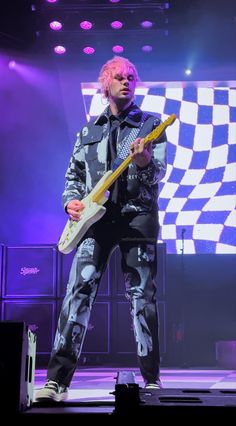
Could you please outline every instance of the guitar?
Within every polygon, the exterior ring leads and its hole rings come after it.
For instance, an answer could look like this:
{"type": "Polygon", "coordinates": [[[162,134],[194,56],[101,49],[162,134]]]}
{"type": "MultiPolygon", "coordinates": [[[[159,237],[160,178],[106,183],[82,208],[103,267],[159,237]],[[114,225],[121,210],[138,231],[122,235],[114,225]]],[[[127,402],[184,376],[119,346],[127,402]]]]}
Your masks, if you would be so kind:
{"type": "MultiPolygon", "coordinates": [[[[84,207],[81,213],[79,221],[75,221],[71,219],[68,220],[59,240],[58,247],[59,251],[65,254],[70,253],[76,246],[85,234],[92,224],[98,221],[106,212],[106,208],[103,206],[109,198],[109,193],[108,189],[128,166],[131,161],[130,155],[117,167],[116,171],[108,170],[95,186],[88,196],[85,197],[81,202],[83,203],[84,207]]],[[[162,123],[144,138],[144,145],[146,145],[160,136],[166,128],[174,122],[176,118],[176,114],[172,114],[169,118],[162,123]]]]}

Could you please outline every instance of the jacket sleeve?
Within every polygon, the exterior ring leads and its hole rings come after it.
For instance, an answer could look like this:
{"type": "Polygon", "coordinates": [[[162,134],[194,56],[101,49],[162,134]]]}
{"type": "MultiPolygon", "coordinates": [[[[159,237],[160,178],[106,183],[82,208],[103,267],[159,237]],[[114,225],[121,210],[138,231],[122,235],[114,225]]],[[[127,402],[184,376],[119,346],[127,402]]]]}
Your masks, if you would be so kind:
{"type": "MultiPolygon", "coordinates": [[[[166,134],[164,131],[161,136],[157,140],[153,142],[153,147],[152,158],[149,164],[145,168],[141,168],[137,166],[137,175],[139,180],[143,183],[149,186],[155,185],[158,182],[162,180],[166,173],[167,164],[166,153],[167,143],[166,134]]],[[[153,129],[160,124],[160,120],[156,119],[154,123],[153,129]]]]}
{"type": "Polygon", "coordinates": [[[83,146],[81,142],[81,136],[78,132],[75,145],[73,151],[65,177],[66,178],[65,187],[62,197],[63,204],[65,211],[66,209],[67,203],[73,199],[81,200],[84,198],[86,190],[86,182],[85,163],[84,150],[83,146]]]}

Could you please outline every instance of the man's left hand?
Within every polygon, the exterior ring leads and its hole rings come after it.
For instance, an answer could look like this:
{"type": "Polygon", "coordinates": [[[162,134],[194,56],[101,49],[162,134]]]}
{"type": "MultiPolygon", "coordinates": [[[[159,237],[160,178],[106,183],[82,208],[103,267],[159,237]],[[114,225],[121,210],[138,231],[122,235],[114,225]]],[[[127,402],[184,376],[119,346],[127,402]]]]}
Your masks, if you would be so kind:
{"type": "Polygon", "coordinates": [[[130,156],[132,160],[135,164],[141,168],[145,168],[150,162],[152,157],[152,143],[150,143],[145,146],[144,141],[145,140],[141,138],[137,138],[134,142],[131,143],[130,152],[130,156]]]}

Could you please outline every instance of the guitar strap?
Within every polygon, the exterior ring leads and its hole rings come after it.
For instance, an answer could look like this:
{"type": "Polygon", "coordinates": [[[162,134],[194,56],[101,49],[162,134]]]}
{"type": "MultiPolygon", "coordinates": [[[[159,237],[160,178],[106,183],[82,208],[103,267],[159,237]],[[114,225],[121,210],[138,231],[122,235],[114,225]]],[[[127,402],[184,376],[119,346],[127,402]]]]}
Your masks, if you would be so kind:
{"type": "Polygon", "coordinates": [[[118,142],[117,151],[117,156],[113,162],[112,171],[115,171],[123,161],[124,160],[128,157],[130,150],[130,145],[138,136],[144,123],[148,118],[150,116],[148,113],[144,112],[142,113],[142,117],[139,128],[133,128],[129,134],[129,135],[124,138],[119,144],[118,142]]]}

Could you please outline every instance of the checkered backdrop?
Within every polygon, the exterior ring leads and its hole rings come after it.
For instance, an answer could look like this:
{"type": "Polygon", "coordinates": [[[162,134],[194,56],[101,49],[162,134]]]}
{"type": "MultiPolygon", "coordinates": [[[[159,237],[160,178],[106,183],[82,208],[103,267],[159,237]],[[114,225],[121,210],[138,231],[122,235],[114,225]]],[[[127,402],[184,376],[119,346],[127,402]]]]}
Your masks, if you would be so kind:
{"type": "MultiPolygon", "coordinates": [[[[168,150],[168,166],[166,175],[160,185],[159,201],[161,230],[159,240],[167,243],[167,253],[236,253],[236,82],[183,82],[165,83],[147,82],[136,86],[136,104],[144,111],[150,112],[159,117],[164,121],[172,114],[176,114],[177,118],[173,125],[167,128],[168,150]]],[[[82,83],[81,87],[86,115],[88,121],[102,112],[107,104],[101,97],[97,83],[82,83]]]]}

